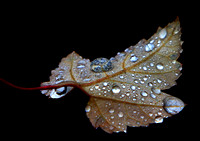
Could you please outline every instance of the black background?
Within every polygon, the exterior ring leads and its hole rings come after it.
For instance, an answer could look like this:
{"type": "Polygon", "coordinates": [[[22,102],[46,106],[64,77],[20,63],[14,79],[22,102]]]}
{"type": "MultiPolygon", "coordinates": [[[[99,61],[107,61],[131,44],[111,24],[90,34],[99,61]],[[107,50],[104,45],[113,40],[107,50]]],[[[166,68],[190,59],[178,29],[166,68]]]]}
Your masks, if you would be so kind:
{"type": "Polygon", "coordinates": [[[46,6],[41,8],[28,6],[14,9],[9,7],[1,13],[1,47],[0,56],[1,62],[0,77],[1,77],[17,85],[27,87],[34,87],[39,86],[41,82],[48,81],[52,70],[57,67],[61,59],[73,51],[75,51],[83,57],[92,60],[98,57],[103,57],[110,58],[132,45],[134,45],[143,38],[147,39],[153,35],[159,26],[163,27],[175,20],[178,15],[182,29],[182,40],[185,41],[183,45],[184,50],[179,60],[183,65],[182,75],[177,81],[178,85],[164,91],[183,100],[187,105],[182,112],[170,118],[164,119],[163,124],[152,124],[146,128],[134,128],[128,127],[128,133],[108,134],[100,129],[94,129],[91,124],[85,113],[85,106],[90,98],[81,91],[75,88],[70,94],[60,99],[56,100],[49,99],[40,93],[40,91],[24,91],[15,89],[0,83],[0,92],[2,126],[5,122],[5,125],[0,127],[7,133],[13,134],[17,132],[17,136],[21,137],[26,134],[31,137],[40,135],[51,137],[63,135],[68,137],[72,135],[75,137],[84,136],[127,136],[136,137],[140,132],[151,137],[159,134],[164,136],[168,135],[173,136],[178,134],[179,131],[182,136],[188,136],[187,132],[193,128],[194,124],[190,118],[195,116],[192,106],[194,94],[191,89],[191,75],[190,71],[192,59],[197,60],[195,54],[191,59],[192,49],[196,47],[192,36],[196,28],[196,18],[195,13],[184,14],[164,15],[159,15],[152,11],[143,9],[143,8],[134,13],[130,7],[124,10],[119,6],[117,7],[111,6],[107,8],[103,7],[97,8],[94,6],[89,6],[91,9],[86,8],[80,9],[76,6],[70,10],[63,9],[59,10],[46,6]]]}

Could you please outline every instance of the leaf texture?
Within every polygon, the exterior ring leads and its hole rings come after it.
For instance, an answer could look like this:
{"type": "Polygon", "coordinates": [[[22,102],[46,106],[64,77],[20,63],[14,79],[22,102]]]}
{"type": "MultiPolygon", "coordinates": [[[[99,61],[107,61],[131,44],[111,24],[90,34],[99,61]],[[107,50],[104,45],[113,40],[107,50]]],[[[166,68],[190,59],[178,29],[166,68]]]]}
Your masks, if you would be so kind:
{"type": "MultiPolygon", "coordinates": [[[[98,58],[92,62],[88,59],[83,58],[74,52],[69,55],[65,58],[63,58],[58,68],[52,71],[52,75],[49,82],[42,83],[42,85],[53,85],[68,81],[73,81],[78,83],[81,89],[89,95],[90,99],[86,108],[87,115],[92,124],[95,128],[101,127],[105,131],[109,133],[118,132],[126,132],[127,126],[131,126],[135,127],[142,126],[147,126],[151,123],[159,123],[163,122],[163,118],[166,118],[179,112],[183,109],[184,103],[179,99],[162,92],[161,90],[168,89],[176,84],[175,80],[179,78],[181,74],[182,65],[177,60],[182,50],[181,46],[183,42],[181,40],[180,22],[177,20],[169,24],[164,28],[158,28],[157,32],[148,40],[143,39],[137,44],[128,48],[123,52],[118,53],[115,57],[111,57],[109,60],[104,58],[98,58]]],[[[72,87],[61,87],[61,88],[50,90],[43,90],[42,93],[53,98],[59,98],[65,95],[74,88],[72,87]]]]}

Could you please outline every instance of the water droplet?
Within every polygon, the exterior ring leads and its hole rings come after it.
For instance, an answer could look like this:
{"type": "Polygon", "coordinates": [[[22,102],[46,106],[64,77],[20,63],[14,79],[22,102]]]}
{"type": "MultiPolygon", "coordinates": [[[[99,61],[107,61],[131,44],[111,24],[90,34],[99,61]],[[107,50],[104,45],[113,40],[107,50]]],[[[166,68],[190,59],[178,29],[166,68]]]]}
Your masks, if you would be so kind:
{"type": "Polygon", "coordinates": [[[77,63],[80,64],[86,64],[86,60],[84,59],[82,60],[81,60],[77,63]]]}
{"type": "Polygon", "coordinates": [[[143,68],[144,71],[147,71],[147,67],[145,65],[143,68]]]}
{"type": "MultiPolygon", "coordinates": [[[[112,119],[114,119],[114,116],[109,117],[112,119]]],[[[114,124],[114,123],[113,122],[113,124],[114,124]]]]}
{"type": "Polygon", "coordinates": [[[115,85],[112,89],[112,92],[115,94],[119,94],[121,90],[120,87],[115,85]]]}
{"type": "Polygon", "coordinates": [[[163,121],[163,117],[159,116],[158,115],[155,119],[155,123],[162,123],[163,121]]]}
{"type": "Polygon", "coordinates": [[[63,94],[60,95],[56,93],[55,89],[53,89],[52,91],[51,89],[49,96],[54,99],[57,99],[63,97],[65,95],[66,95],[67,91],[65,94],[63,94]]]}
{"type": "Polygon", "coordinates": [[[92,86],[90,89],[90,91],[93,91],[94,90],[92,86]]]}
{"type": "Polygon", "coordinates": [[[87,82],[91,80],[90,78],[87,78],[82,80],[85,82],[87,82]]]}
{"type": "Polygon", "coordinates": [[[91,108],[89,105],[87,106],[86,106],[85,110],[86,112],[90,112],[91,108]]]}
{"type": "Polygon", "coordinates": [[[133,81],[137,84],[140,82],[138,81],[140,80],[136,79],[133,81]]]}
{"type": "Polygon", "coordinates": [[[109,112],[109,113],[113,114],[111,113],[114,113],[114,109],[110,109],[109,112]]]}
{"type": "Polygon", "coordinates": [[[130,61],[132,62],[136,62],[138,59],[138,57],[134,55],[130,57],[130,61]]]}
{"type": "Polygon", "coordinates": [[[141,119],[144,119],[144,116],[140,116],[141,119]]]}
{"type": "Polygon", "coordinates": [[[162,91],[158,88],[154,87],[151,88],[152,92],[153,92],[157,94],[160,94],[161,92],[162,91]]]}
{"type": "Polygon", "coordinates": [[[125,88],[127,87],[123,84],[121,84],[122,88],[126,89],[125,88]]]}
{"type": "Polygon", "coordinates": [[[119,78],[122,79],[125,77],[122,75],[120,75],[119,78]]]}
{"type": "Polygon", "coordinates": [[[163,64],[159,63],[156,65],[156,68],[159,70],[163,70],[164,68],[163,64]]]}
{"type": "Polygon", "coordinates": [[[137,89],[135,88],[137,87],[132,85],[131,88],[133,90],[137,89]]]}
{"type": "Polygon", "coordinates": [[[152,84],[154,83],[150,82],[149,81],[148,86],[152,87],[154,85],[152,84]]]}
{"type": "Polygon", "coordinates": [[[164,104],[164,109],[169,113],[173,115],[179,113],[184,108],[184,104],[183,101],[175,97],[167,97],[163,100],[164,104]]]}
{"type": "Polygon", "coordinates": [[[58,93],[60,93],[64,91],[65,89],[65,87],[59,87],[61,88],[57,88],[56,91],[58,93]]]}
{"type": "Polygon", "coordinates": [[[141,95],[146,97],[147,95],[148,97],[148,93],[146,91],[142,91],[141,94],[141,95]]]}
{"type": "Polygon", "coordinates": [[[108,82],[103,82],[103,86],[107,86],[108,84],[108,82]]]}
{"type": "Polygon", "coordinates": [[[148,77],[146,76],[142,79],[145,81],[149,80],[148,79],[148,77]]]}
{"type": "Polygon", "coordinates": [[[95,88],[96,89],[98,90],[99,89],[99,85],[96,85],[95,88]]]}
{"type": "Polygon", "coordinates": [[[118,115],[120,118],[123,117],[123,112],[119,112],[118,115]]]}
{"type": "Polygon", "coordinates": [[[150,96],[155,99],[156,97],[156,95],[152,94],[150,96]]]}
{"type": "Polygon", "coordinates": [[[156,45],[149,43],[151,44],[147,44],[145,47],[145,51],[147,51],[148,52],[153,50],[155,46],[156,45]]]}
{"type": "Polygon", "coordinates": [[[94,72],[98,73],[105,72],[109,71],[113,69],[113,65],[111,61],[105,58],[98,58],[94,60],[93,60],[90,65],[90,69],[94,72]]]}
{"type": "Polygon", "coordinates": [[[153,67],[155,65],[152,63],[150,63],[150,66],[153,67]]]}
{"type": "Polygon", "coordinates": [[[78,65],[77,68],[80,69],[84,68],[86,66],[84,65],[78,65]]]}
{"type": "Polygon", "coordinates": [[[149,113],[149,116],[152,117],[154,115],[151,113],[149,113]]]}
{"type": "Polygon", "coordinates": [[[162,40],[163,39],[165,38],[167,34],[167,30],[165,28],[163,29],[159,32],[159,36],[162,40]]]}
{"type": "Polygon", "coordinates": [[[158,79],[157,80],[158,83],[162,83],[162,80],[158,79]]]}

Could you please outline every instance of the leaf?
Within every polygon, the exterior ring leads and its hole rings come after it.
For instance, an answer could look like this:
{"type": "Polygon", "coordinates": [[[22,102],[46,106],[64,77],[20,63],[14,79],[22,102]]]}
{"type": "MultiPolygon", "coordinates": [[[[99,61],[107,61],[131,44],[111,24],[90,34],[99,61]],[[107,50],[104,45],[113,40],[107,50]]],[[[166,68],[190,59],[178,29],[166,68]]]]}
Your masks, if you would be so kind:
{"type": "MultiPolygon", "coordinates": [[[[91,97],[86,108],[87,115],[92,124],[95,128],[101,127],[105,131],[109,133],[118,132],[126,132],[127,126],[131,126],[135,127],[142,126],[147,126],[151,123],[162,123],[163,119],[178,113],[184,108],[184,103],[179,99],[163,92],[160,90],[168,89],[176,84],[175,80],[179,78],[181,74],[182,65],[177,60],[182,51],[181,46],[183,42],[181,40],[180,23],[177,17],[177,20],[169,24],[164,28],[158,28],[158,31],[148,40],[143,39],[137,44],[126,49],[124,52],[118,53],[115,57],[111,57],[109,60],[105,58],[98,58],[91,62],[89,59],[84,59],[74,52],[70,54],[65,58],[63,58],[58,68],[52,71],[52,75],[49,82],[43,82],[41,86],[48,85],[62,84],[64,82],[72,81],[77,83],[77,87],[83,91],[91,97]]],[[[72,86],[62,87],[50,90],[42,90],[42,93],[53,98],[59,98],[65,95],[74,88],[72,86]]]]}

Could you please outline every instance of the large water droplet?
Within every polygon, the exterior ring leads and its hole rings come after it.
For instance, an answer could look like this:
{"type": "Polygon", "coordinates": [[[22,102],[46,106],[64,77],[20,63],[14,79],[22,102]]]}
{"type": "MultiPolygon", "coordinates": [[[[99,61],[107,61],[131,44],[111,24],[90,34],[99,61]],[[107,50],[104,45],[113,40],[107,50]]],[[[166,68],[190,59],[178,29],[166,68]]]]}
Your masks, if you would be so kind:
{"type": "Polygon", "coordinates": [[[158,115],[155,119],[155,123],[162,123],[163,121],[163,117],[159,116],[158,115]]]}
{"type": "Polygon", "coordinates": [[[155,46],[156,45],[149,43],[151,44],[147,44],[145,47],[145,51],[147,51],[148,52],[153,50],[155,46]]]}
{"type": "Polygon", "coordinates": [[[159,70],[163,70],[164,68],[164,67],[162,63],[158,63],[156,66],[157,69],[159,70]]]}
{"type": "Polygon", "coordinates": [[[113,85],[112,92],[115,94],[119,94],[121,90],[119,86],[115,85],[114,87],[113,85]]]}
{"type": "Polygon", "coordinates": [[[163,29],[159,32],[159,36],[162,40],[163,39],[165,38],[167,34],[167,30],[165,28],[163,29]]]}
{"type": "Polygon", "coordinates": [[[163,100],[164,104],[164,108],[168,113],[173,115],[179,113],[184,108],[184,104],[183,101],[175,97],[167,97],[163,100]]]}

